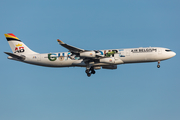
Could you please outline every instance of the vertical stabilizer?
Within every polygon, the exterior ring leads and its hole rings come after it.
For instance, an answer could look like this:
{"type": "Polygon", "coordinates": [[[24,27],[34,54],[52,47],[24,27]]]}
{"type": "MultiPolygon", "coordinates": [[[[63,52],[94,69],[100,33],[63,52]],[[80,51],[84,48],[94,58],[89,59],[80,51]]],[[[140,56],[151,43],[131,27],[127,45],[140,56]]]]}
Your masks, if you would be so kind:
{"type": "Polygon", "coordinates": [[[13,34],[11,33],[6,33],[8,34],[4,34],[13,52],[13,53],[18,54],[39,54],[35,52],[30,49],[20,40],[13,34]]]}

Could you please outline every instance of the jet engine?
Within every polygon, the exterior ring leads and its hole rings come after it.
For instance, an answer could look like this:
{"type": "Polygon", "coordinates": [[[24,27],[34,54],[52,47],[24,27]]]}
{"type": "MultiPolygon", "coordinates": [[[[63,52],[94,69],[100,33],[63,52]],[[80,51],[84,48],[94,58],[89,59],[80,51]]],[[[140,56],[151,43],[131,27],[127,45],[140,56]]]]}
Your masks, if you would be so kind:
{"type": "Polygon", "coordinates": [[[115,63],[115,59],[112,57],[108,57],[110,58],[104,58],[100,59],[100,62],[105,63],[111,63],[109,64],[115,63]]]}
{"type": "Polygon", "coordinates": [[[96,56],[96,55],[95,51],[86,51],[88,52],[84,52],[80,53],[80,57],[82,57],[95,58],[96,56]]]}
{"type": "Polygon", "coordinates": [[[98,70],[102,68],[99,66],[94,67],[95,70],[98,70]]]}
{"type": "Polygon", "coordinates": [[[117,69],[117,65],[112,65],[110,66],[102,66],[103,69],[117,69]]]}

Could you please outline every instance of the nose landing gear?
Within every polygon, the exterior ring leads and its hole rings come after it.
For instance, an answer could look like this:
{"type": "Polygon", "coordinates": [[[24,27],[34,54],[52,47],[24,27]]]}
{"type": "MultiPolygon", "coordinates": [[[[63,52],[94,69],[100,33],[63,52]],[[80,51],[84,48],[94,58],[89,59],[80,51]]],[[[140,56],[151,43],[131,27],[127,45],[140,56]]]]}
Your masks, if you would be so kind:
{"type": "Polygon", "coordinates": [[[160,62],[159,60],[158,63],[157,68],[160,68],[160,64],[159,66],[160,62]]]}

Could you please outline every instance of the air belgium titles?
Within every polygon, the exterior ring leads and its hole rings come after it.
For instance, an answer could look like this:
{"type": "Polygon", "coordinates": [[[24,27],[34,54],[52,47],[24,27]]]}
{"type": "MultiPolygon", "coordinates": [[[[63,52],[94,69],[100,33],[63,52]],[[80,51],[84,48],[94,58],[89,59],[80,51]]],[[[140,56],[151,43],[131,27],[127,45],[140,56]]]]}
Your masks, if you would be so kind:
{"type": "Polygon", "coordinates": [[[134,49],[130,51],[134,53],[138,53],[151,52],[157,52],[157,49],[153,48],[144,48],[146,49],[143,48],[141,49],[134,49]]]}

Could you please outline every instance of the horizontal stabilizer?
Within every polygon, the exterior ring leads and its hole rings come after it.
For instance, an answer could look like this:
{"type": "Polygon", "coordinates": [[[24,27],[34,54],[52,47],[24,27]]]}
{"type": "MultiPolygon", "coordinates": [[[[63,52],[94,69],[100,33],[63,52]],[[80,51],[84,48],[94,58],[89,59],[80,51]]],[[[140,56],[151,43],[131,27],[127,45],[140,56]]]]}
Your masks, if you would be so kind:
{"type": "Polygon", "coordinates": [[[12,57],[13,58],[20,60],[25,60],[25,56],[19,56],[12,53],[7,52],[3,52],[6,54],[12,57]]]}

